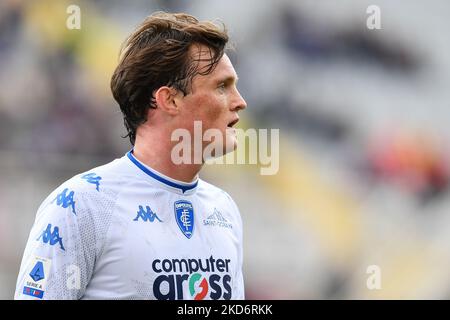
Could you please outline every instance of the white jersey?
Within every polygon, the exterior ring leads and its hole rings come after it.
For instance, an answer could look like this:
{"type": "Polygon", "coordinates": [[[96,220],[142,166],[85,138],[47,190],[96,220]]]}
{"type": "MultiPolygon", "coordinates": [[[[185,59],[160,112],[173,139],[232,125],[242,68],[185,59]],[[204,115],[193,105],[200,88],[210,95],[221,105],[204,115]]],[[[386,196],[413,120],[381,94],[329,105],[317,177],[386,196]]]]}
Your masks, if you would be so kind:
{"type": "Polygon", "coordinates": [[[227,193],[199,179],[192,183],[185,183],[174,180],[157,172],[137,160],[130,151],[123,157],[72,178],[64,183],[47,197],[40,206],[26,246],[16,286],[15,299],[244,299],[244,287],[242,271],[242,222],[237,206],[227,193]]]}

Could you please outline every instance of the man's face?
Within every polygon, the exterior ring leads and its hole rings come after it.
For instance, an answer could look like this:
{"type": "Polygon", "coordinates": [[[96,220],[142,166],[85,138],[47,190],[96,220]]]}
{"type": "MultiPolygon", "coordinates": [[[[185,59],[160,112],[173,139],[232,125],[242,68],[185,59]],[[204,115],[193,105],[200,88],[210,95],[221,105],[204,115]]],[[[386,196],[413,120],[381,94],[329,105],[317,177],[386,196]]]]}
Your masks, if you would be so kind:
{"type": "MultiPolygon", "coordinates": [[[[246,103],[237,89],[236,85],[238,78],[231,62],[226,54],[219,61],[213,72],[206,75],[196,75],[192,81],[192,87],[188,94],[181,99],[180,114],[181,127],[186,128],[190,131],[193,137],[194,121],[202,121],[202,132],[204,132],[209,129],[216,129],[222,133],[223,154],[235,150],[237,144],[236,133],[233,127],[239,119],[238,112],[246,107],[246,103]]],[[[192,49],[193,56],[201,59],[210,59],[210,52],[205,46],[197,46],[192,49]]],[[[198,64],[200,70],[207,65],[207,61],[202,61],[198,64]]],[[[207,141],[202,144],[204,149],[210,142],[207,141]]]]}

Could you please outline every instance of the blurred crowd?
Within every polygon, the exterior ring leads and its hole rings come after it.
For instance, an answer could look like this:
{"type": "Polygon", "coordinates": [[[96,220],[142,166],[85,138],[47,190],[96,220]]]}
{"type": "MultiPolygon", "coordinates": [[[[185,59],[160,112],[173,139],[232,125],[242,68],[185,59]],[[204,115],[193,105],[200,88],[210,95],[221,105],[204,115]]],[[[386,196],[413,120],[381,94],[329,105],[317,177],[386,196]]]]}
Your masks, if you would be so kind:
{"type": "Polygon", "coordinates": [[[370,31],[366,26],[368,1],[346,0],[335,4],[328,1],[236,1],[161,1],[125,1],[7,0],[0,2],[0,281],[0,298],[12,299],[21,256],[38,206],[48,193],[74,174],[122,156],[130,147],[128,140],[120,137],[125,133],[120,112],[110,93],[109,80],[118,58],[120,44],[143,18],[155,10],[184,11],[204,19],[219,19],[227,25],[236,50],[230,54],[240,78],[239,87],[249,106],[243,115],[242,128],[280,128],[280,172],[273,176],[260,176],[253,166],[207,166],[202,177],[222,187],[234,197],[240,208],[245,227],[245,278],[248,299],[450,298],[450,259],[449,128],[447,124],[450,114],[450,39],[446,34],[450,27],[446,14],[450,4],[444,1],[409,1],[407,10],[399,2],[379,1],[382,29],[370,31]],[[72,3],[81,8],[81,30],[71,30],[66,27],[66,9],[72,3]],[[366,286],[367,268],[372,265],[380,266],[383,287],[372,291],[366,286]]]}

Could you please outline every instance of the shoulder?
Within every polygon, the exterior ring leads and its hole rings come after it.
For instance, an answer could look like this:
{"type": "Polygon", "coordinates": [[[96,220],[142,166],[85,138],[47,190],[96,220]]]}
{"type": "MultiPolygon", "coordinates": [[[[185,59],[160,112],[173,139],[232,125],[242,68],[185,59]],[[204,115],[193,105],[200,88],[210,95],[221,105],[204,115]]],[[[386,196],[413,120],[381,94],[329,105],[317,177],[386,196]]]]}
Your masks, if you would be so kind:
{"type": "Polygon", "coordinates": [[[38,216],[40,211],[45,211],[49,206],[54,207],[54,206],[66,209],[71,211],[75,214],[82,213],[88,211],[93,211],[97,212],[107,210],[111,208],[122,188],[124,180],[122,170],[121,159],[117,159],[109,163],[78,174],[72,177],[64,182],[52,191],[42,203],[38,210],[38,216]]]}
{"type": "Polygon", "coordinates": [[[218,202],[224,203],[229,206],[232,210],[237,212],[239,215],[239,210],[234,200],[233,199],[227,192],[220,188],[201,179],[199,179],[199,188],[198,192],[202,195],[206,196],[218,202]]]}
{"type": "Polygon", "coordinates": [[[205,199],[214,207],[215,211],[217,210],[221,217],[226,219],[224,220],[229,223],[233,226],[233,230],[238,238],[242,242],[243,223],[239,208],[231,196],[227,192],[220,188],[204,181],[200,179],[198,189],[199,196],[205,199]]]}

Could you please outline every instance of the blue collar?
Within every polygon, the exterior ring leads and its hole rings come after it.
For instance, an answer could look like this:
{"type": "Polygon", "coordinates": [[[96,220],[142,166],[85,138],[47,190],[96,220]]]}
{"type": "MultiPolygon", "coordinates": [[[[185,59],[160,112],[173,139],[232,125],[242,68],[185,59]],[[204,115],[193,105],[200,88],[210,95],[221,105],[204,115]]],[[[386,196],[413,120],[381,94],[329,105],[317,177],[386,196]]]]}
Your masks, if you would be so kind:
{"type": "Polygon", "coordinates": [[[171,187],[179,189],[184,193],[189,190],[196,188],[198,184],[198,180],[192,183],[182,183],[184,184],[174,182],[167,179],[161,176],[157,173],[152,171],[147,167],[143,165],[140,161],[135,158],[133,154],[133,150],[130,150],[126,155],[136,166],[148,175],[158,181],[162,183],[171,187]]]}

